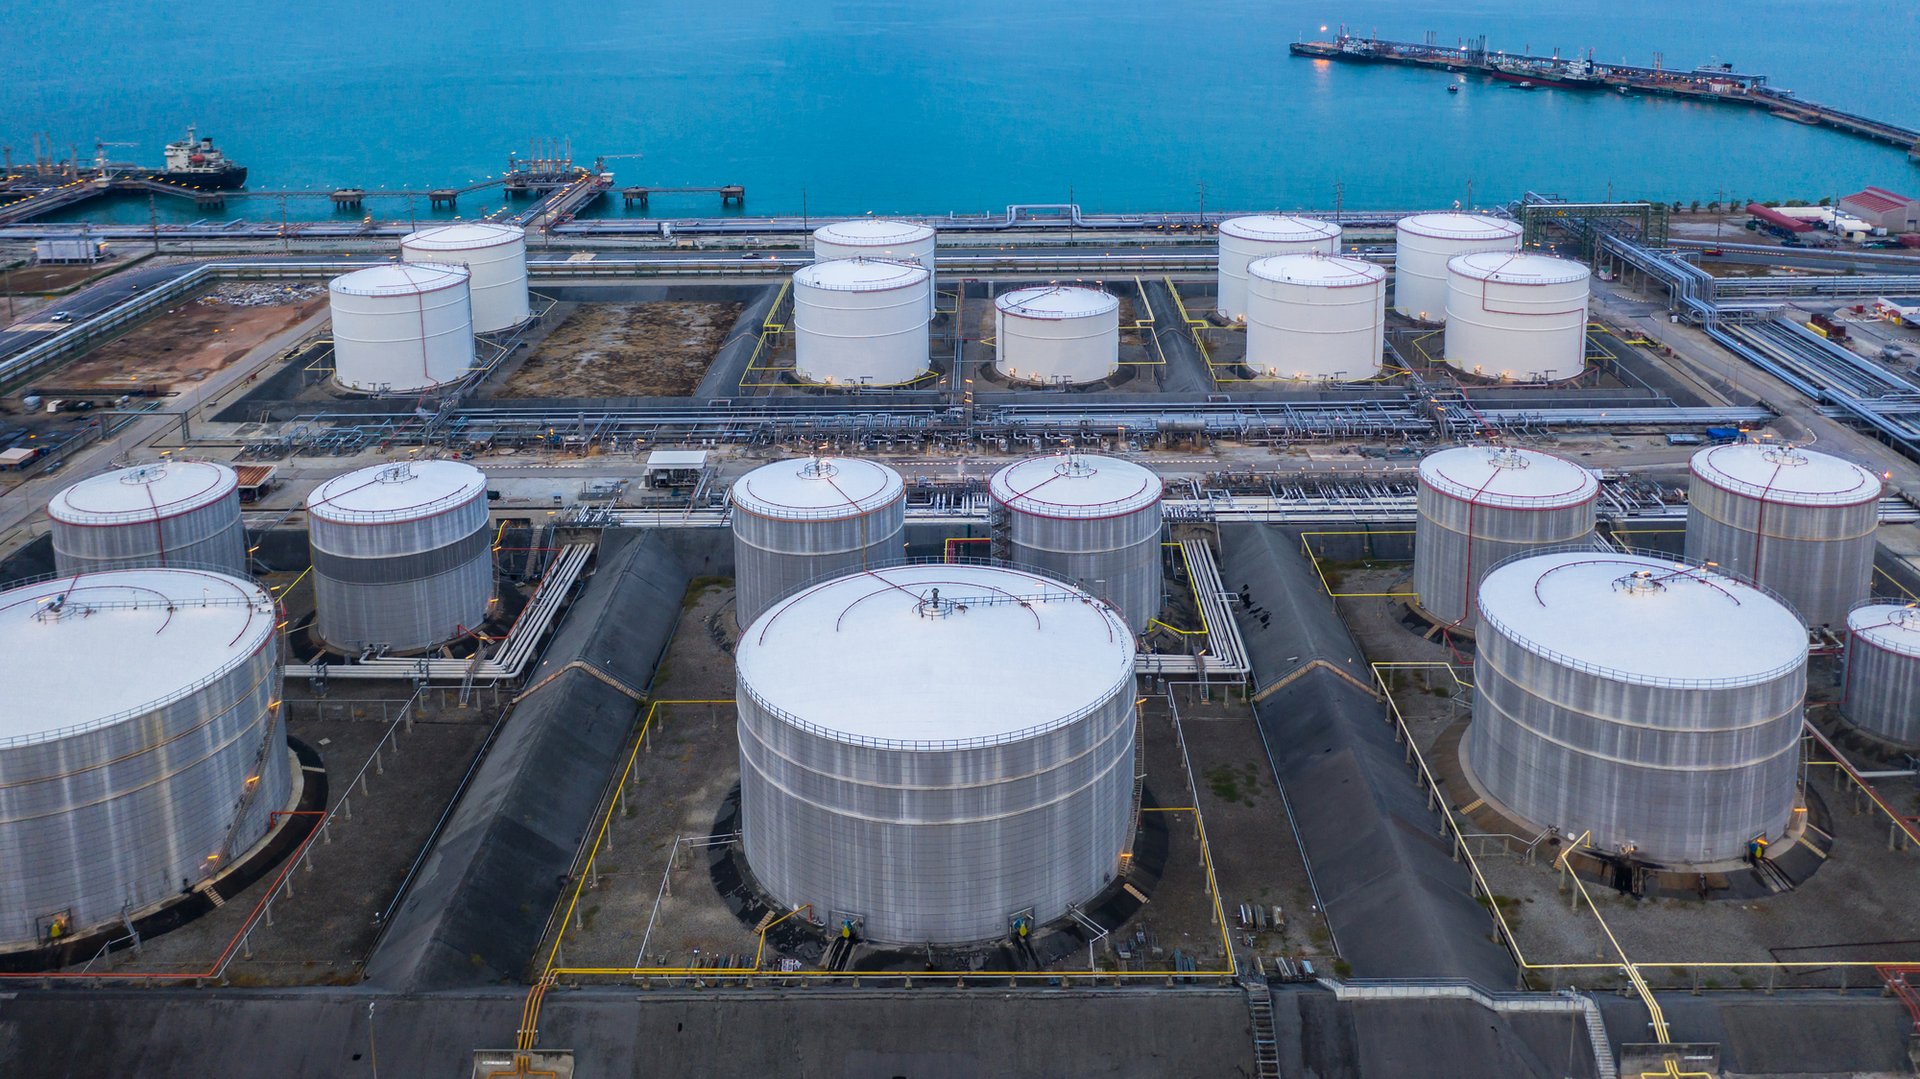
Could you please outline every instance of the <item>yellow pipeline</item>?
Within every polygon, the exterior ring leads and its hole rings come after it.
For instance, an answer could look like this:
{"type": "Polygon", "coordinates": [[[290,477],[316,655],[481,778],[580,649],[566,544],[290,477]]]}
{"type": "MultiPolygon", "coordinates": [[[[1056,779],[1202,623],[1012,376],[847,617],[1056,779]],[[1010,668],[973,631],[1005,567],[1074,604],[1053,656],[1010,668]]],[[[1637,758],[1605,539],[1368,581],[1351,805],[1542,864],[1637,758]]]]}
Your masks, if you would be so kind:
{"type": "Polygon", "coordinates": [[[1348,530],[1344,531],[1302,532],[1303,552],[1313,566],[1325,592],[1332,598],[1416,598],[1417,592],[1393,592],[1371,593],[1334,592],[1320,565],[1320,560],[1306,540],[1310,536],[1349,535],[1367,535],[1376,536],[1413,534],[1411,530],[1377,531],[1369,532],[1362,530],[1348,530]]]}

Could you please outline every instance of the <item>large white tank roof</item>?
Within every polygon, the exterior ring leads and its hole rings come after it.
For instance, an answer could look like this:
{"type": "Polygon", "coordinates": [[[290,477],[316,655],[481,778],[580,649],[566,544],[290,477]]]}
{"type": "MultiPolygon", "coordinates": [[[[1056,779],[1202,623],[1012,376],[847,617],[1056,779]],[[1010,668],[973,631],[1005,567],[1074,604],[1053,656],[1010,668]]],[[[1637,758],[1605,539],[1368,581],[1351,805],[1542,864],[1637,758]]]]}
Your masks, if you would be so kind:
{"type": "Polygon", "coordinates": [[[1517,222],[1507,219],[1475,214],[1445,212],[1414,215],[1400,220],[1396,229],[1413,235],[1448,240],[1485,241],[1519,236],[1523,230],[1517,222]]]}
{"type": "Polygon", "coordinates": [[[176,516],[220,501],[237,489],[237,476],[230,467],[215,462],[169,459],[117,470],[86,478],[60,491],[48,505],[48,514],[57,521],[78,525],[114,525],[176,516]]]}
{"type": "Polygon", "coordinates": [[[1854,638],[1866,641],[1884,650],[1905,656],[1920,658],[1920,607],[1913,604],[1871,603],[1858,607],[1849,613],[1847,621],[1848,631],[1854,638]]]}
{"type": "Polygon", "coordinates": [[[46,581],[0,593],[0,685],[6,686],[6,706],[0,709],[0,743],[17,744],[49,740],[150,711],[241,663],[265,645],[276,627],[275,605],[266,592],[254,584],[220,574],[184,569],[108,570],[46,581]]]}
{"type": "Polygon", "coordinates": [[[813,231],[816,239],[840,246],[853,247],[890,247],[923,242],[936,234],[934,229],[921,223],[877,218],[860,218],[824,225],[813,231]]]}
{"type": "Polygon", "coordinates": [[[1776,443],[1741,443],[1709,447],[1691,457],[1691,470],[1703,480],[1725,490],[1773,503],[1812,506],[1852,505],[1879,500],[1882,494],[1882,481],[1867,469],[1834,456],[1799,447],[1776,443]]]}
{"type": "Polygon", "coordinates": [[[402,246],[421,250],[465,251],[505,245],[525,241],[525,231],[521,227],[488,222],[473,222],[445,225],[420,230],[403,237],[402,246]]]}
{"type": "Polygon", "coordinates": [[[1430,487],[1452,497],[1482,505],[1516,508],[1543,508],[1574,505],[1594,499],[1600,487],[1594,473],[1562,458],[1521,447],[1465,446],[1435,452],[1422,459],[1418,468],[1422,480],[1430,487]]]}
{"type": "Polygon", "coordinates": [[[333,279],[330,286],[333,291],[349,295],[382,297],[412,295],[464,287],[471,275],[464,266],[426,262],[400,262],[357,270],[333,279]]]}
{"type": "Polygon", "coordinates": [[[929,275],[927,270],[915,264],[882,260],[854,258],[815,263],[798,270],[794,277],[796,285],[829,291],[873,292],[912,287],[924,287],[929,275]]]}
{"type": "Polygon", "coordinates": [[[742,476],[732,487],[731,498],[735,507],[769,519],[815,520],[857,516],[889,504],[903,495],[904,482],[896,470],[873,461],[855,458],[799,458],[766,464],[742,476]]]}
{"type": "Polygon", "coordinates": [[[1251,215],[1223,220],[1219,226],[1219,231],[1226,236],[1262,242],[1308,242],[1338,237],[1342,234],[1340,226],[1322,220],[1290,215],[1251,215]]]}
{"type": "Polygon", "coordinates": [[[318,485],[307,497],[307,511],[314,517],[341,524],[368,524],[412,520],[432,516],[482,495],[487,479],[477,468],[458,461],[419,461],[371,466],[336,476],[318,485]]]}
{"type": "Polygon", "coordinates": [[[1078,518],[1117,516],[1143,509],[1161,499],[1163,487],[1158,475],[1135,463],[1115,458],[1076,454],[1060,454],[1026,459],[1006,466],[994,475],[989,484],[994,497],[1016,511],[1043,517],[1078,518]]]}
{"type": "Polygon", "coordinates": [[[1270,256],[1250,263],[1248,270],[1251,276],[1278,283],[1326,287],[1351,287],[1375,284],[1386,279],[1386,270],[1379,265],[1359,258],[1313,254],[1270,256]]]}
{"type": "Polygon", "coordinates": [[[1024,739],[1073,721],[1111,698],[1117,687],[1133,678],[1133,638],[1112,609],[1062,582],[1009,568],[930,564],[881,568],[816,585],[778,603],[743,632],[737,659],[739,678],[755,697],[804,729],[847,743],[927,750],[990,745],[1024,739]]]}
{"type": "Polygon", "coordinates": [[[1572,283],[1588,279],[1591,272],[1583,265],[1574,261],[1542,255],[1496,251],[1484,251],[1459,255],[1449,261],[1449,270],[1465,277],[1505,284],[1542,286],[1572,283]]]}
{"type": "Polygon", "coordinates": [[[1752,587],[1704,569],[1642,555],[1570,552],[1519,558],[1497,567],[1480,586],[1480,617],[1483,634],[1490,626],[1534,654],[1621,682],[1662,687],[1733,686],[1765,683],[1806,662],[1806,627],[1785,605],[1752,587]]]}
{"type": "Polygon", "coordinates": [[[1114,295],[1098,289],[1073,286],[1043,285],[1016,289],[998,296],[995,302],[999,310],[1008,314],[1026,318],[1060,320],[1098,316],[1117,310],[1120,301],[1114,295]]]}

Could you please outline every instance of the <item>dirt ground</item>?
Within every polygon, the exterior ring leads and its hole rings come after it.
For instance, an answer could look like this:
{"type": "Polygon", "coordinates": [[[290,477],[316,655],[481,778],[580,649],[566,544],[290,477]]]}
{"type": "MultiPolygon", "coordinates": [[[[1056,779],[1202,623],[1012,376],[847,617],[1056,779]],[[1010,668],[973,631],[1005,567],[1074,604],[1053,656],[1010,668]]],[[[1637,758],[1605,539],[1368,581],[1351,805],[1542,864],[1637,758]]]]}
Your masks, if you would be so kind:
{"type": "Polygon", "coordinates": [[[53,265],[35,265],[16,268],[0,280],[0,294],[27,295],[64,289],[77,284],[96,274],[105,272],[113,263],[104,262],[91,264],[53,265]]]}
{"type": "Polygon", "coordinates": [[[576,308],[544,339],[499,393],[504,397],[568,397],[685,396],[696,387],[746,305],[726,302],[656,302],[642,303],[584,304],[576,308]]]}
{"type": "Polygon", "coordinates": [[[46,378],[41,384],[42,392],[152,388],[179,393],[240,358],[269,339],[323,309],[327,301],[319,297],[299,304],[242,306],[219,303],[188,302],[163,313],[46,378]]]}

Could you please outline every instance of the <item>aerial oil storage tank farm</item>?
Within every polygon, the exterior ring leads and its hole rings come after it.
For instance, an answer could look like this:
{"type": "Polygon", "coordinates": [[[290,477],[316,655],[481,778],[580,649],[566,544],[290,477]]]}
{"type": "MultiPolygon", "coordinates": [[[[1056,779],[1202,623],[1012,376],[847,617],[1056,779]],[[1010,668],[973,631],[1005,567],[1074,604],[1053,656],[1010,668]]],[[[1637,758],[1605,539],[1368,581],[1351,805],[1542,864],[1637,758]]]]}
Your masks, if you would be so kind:
{"type": "Polygon", "coordinates": [[[1438,451],[1422,459],[1418,471],[1414,585],[1421,608],[1444,625],[1472,632],[1475,627],[1475,602],[1482,580],[1497,563],[1528,551],[1589,542],[1595,530],[1599,482],[1592,472],[1564,459],[1534,450],[1501,446],[1464,446],[1438,451]]]}
{"type": "Polygon", "coordinates": [[[313,489],[307,500],[315,602],[314,635],[326,646],[342,654],[415,653],[440,646],[483,626],[493,599],[493,553],[484,475],[472,466],[456,461],[422,461],[371,466],[331,478],[313,489]]]}
{"type": "Polygon", "coordinates": [[[1124,622],[1136,634],[1143,633],[1162,608],[1162,484],[1156,473],[1129,461],[1077,452],[1024,459],[1001,468],[991,479],[993,550],[1002,558],[1074,582],[1119,610],[1124,622]]]}
{"type": "Polygon", "coordinates": [[[1842,714],[1855,726],[1883,740],[1907,749],[1920,748],[1920,606],[1870,602],[1854,608],[1848,615],[1844,678],[1840,706],[1842,714]]]}
{"type": "Polygon", "coordinates": [[[1750,839],[1780,840],[1795,813],[1807,656],[1805,627],[1786,606],[1759,590],[1707,569],[1646,556],[1579,551],[1526,556],[1497,567],[1481,585],[1473,721],[1463,743],[1466,768],[1484,795],[1536,833],[1553,827],[1570,840],[1587,835],[1595,847],[1661,865],[1700,865],[1742,858],[1750,839]]]}
{"type": "Polygon", "coordinates": [[[1541,255],[1484,252],[1457,256],[1448,263],[1449,294],[1446,301],[1445,362],[1455,369],[1491,378],[1530,381],[1561,381],[1579,376],[1585,367],[1590,271],[1581,263],[1541,255]]]}
{"type": "Polygon", "coordinates": [[[158,568],[110,570],[48,580],[0,592],[0,680],[7,697],[0,721],[0,946],[45,942],[57,918],[66,936],[143,913],[236,861],[267,833],[274,813],[287,809],[292,780],[283,722],[278,709],[280,673],[276,604],[261,587],[236,577],[194,570],[158,568]]]}
{"type": "Polygon", "coordinates": [[[905,485],[899,473],[885,465],[863,459],[814,457],[779,461],[757,468],[738,479],[731,489],[731,523],[735,554],[736,620],[743,627],[777,601],[812,581],[895,562],[904,556],[905,485]]]}
{"type": "Polygon", "coordinates": [[[1859,465],[1817,451],[1785,444],[1749,442],[1708,447],[1691,457],[1685,549],[1687,559],[1714,563],[1729,575],[1754,582],[1781,595],[1812,626],[1842,626],[1849,610],[1870,594],[1882,481],[1859,465]]]}
{"type": "Polygon", "coordinates": [[[818,262],[795,273],[793,280],[795,374],[804,382],[826,385],[900,385],[921,377],[929,369],[929,323],[931,276],[926,269],[911,263],[855,258],[818,262]]]}
{"type": "Polygon", "coordinates": [[[336,382],[348,390],[371,393],[423,391],[462,379],[475,362],[474,324],[469,293],[469,271],[461,266],[411,262],[370,267],[333,279],[329,287],[336,382]]]}
{"type": "Polygon", "coordinates": [[[1431,322],[1445,321],[1449,291],[1448,262],[1459,255],[1485,251],[1517,252],[1521,247],[1522,229],[1518,223],[1507,219],[1467,213],[1430,213],[1404,217],[1396,224],[1396,237],[1393,309],[1406,317],[1431,322]]]}
{"type": "Polygon", "coordinates": [[[170,459],[111,471],[82,480],[60,491],[48,504],[56,571],[68,575],[103,569],[167,564],[246,576],[248,553],[235,470],[218,462],[170,459]]]}
{"type": "Polygon", "coordinates": [[[1258,259],[1291,254],[1338,254],[1342,231],[1338,225],[1316,219],[1286,215],[1253,215],[1228,219],[1220,223],[1216,309],[1223,317],[1236,321],[1246,319],[1248,312],[1248,266],[1258,259]]]}
{"type": "Polygon", "coordinates": [[[1074,286],[1043,285],[1012,290],[996,297],[995,370],[1009,380],[1046,385],[1086,384],[1107,378],[1118,369],[1119,333],[1119,298],[1099,289],[1074,286]]]}
{"type": "Polygon", "coordinates": [[[936,229],[923,224],[889,219],[862,218],[827,224],[813,232],[813,249],[816,262],[860,258],[912,263],[928,271],[928,290],[929,318],[933,313],[937,289],[935,257],[937,244],[936,229]]]}
{"type": "Polygon", "coordinates": [[[402,258],[409,263],[430,263],[460,265],[468,269],[473,333],[485,334],[508,329],[526,322],[531,316],[524,230],[516,226],[490,222],[476,222],[441,226],[417,231],[401,239],[402,258]]]}
{"type": "Polygon", "coordinates": [[[1245,365],[1254,378],[1352,381],[1373,378],[1381,369],[1385,319],[1385,269],[1371,262],[1343,256],[1293,255],[1258,259],[1248,266],[1245,365]]]}
{"type": "Polygon", "coordinates": [[[1007,936],[1019,916],[1041,925],[1096,897],[1115,877],[1133,829],[1135,738],[1133,640],[1112,609],[1064,583],[1010,568],[926,564],[889,567],[810,587],[778,603],[744,629],[736,655],[742,846],[757,883],[788,909],[807,904],[831,928],[852,921],[866,939],[903,944],[971,942],[1007,936]],[[822,676],[821,656],[834,656],[837,676],[822,676]]]}

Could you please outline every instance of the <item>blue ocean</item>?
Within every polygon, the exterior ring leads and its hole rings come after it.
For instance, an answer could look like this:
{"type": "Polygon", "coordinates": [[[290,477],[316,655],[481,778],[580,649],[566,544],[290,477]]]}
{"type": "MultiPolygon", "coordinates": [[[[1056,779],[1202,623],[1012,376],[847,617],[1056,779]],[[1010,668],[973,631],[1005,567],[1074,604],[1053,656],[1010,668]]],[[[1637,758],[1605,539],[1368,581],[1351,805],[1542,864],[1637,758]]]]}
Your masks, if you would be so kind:
{"type": "MultiPolygon", "coordinates": [[[[1530,188],[1584,198],[1820,198],[1871,184],[1920,189],[1920,170],[1902,150],[1732,107],[1574,91],[1520,91],[1477,78],[1450,95],[1440,73],[1292,59],[1287,44],[1339,31],[1449,43],[1484,34],[1493,49],[1574,52],[1671,68],[1726,61],[1808,98],[1920,128],[1920,4],[1887,0],[1328,0],[1189,0],[1188,4],[999,0],[943,5],[909,0],[508,2],[421,5],[375,0],[224,5],[60,0],[0,5],[0,38],[16,43],[0,93],[0,137],[24,160],[36,132],[90,160],[96,140],[113,143],[112,156],[151,162],[192,123],[250,170],[253,190],[424,189],[496,176],[534,138],[569,140],[576,159],[607,155],[621,185],[746,185],[748,215],[991,212],[1013,203],[1076,201],[1091,210],[1398,208],[1507,201],[1530,188]]],[[[236,198],[225,215],[263,220],[330,216],[324,199],[236,198]]],[[[657,197],[656,216],[715,215],[717,196],[657,197]]],[[[381,217],[430,217],[425,201],[375,197],[366,210],[381,217]]],[[[147,221],[146,199],[87,209],[94,220],[147,221]]],[[[456,213],[472,217],[500,207],[498,190],[463,198],[456,213]]],[[[202,216],[162,198],[155,209],[166,222],[202,216]]],[[[595,213],[626,213],[615,198],[595,213]]]]}

